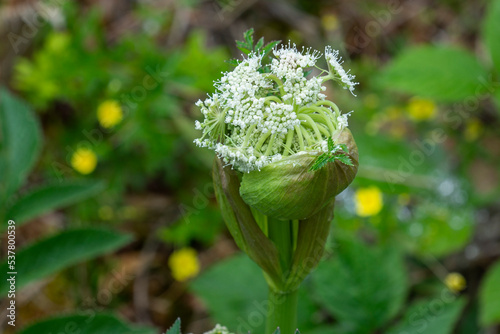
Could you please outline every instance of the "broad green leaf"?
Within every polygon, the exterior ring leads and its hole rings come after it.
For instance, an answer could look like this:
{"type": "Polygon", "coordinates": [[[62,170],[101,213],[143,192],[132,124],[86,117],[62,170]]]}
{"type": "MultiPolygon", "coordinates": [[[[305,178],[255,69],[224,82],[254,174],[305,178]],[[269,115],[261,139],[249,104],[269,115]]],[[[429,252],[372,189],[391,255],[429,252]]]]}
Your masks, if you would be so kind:
{"type": "Polygon", "coordinates": [[[197,209],[186,205],[181,205],[180,207],[183,215],[180,219],[167,227],[163,228],[159,231],[159,237],[166,242],[171,243],[179,247],[184,247],[188,246],[190,242],[194,240],[208,246],[213,243],[218,236],[220,236],[221,230],[224,229],[224,225],[219,208],[210,205],[203,209],[197,209]]]}
{"type": "Polygon", "coordinates": [[[376,137],[359,132],[355,135],[358,144],[360,160],[360,165],[358,173],[354,182],[362,186],[376,185],[385,192],[393,193],[424,192],[434,192],[439,184],[443,175],[436,174],[443,168],[437,168],[443,164],[443,150],[441,144],[444,133],[434,129],[428,136],[419,138],[411,143],[380,135],[376,137]]]}
{"type": "Polygon", "coordinates": [[[493,100],[496,106],[497,110],[497,111],[500,115],[500,89],[498,89],[493,95],[493,100]]]}
{"type": "MultiPolygon", "coordinates": [[[[181,88],[191,92],[210,92],[214,90],[213,83],[214,78],[220,76],[221,71],[226,71],[228,66],[223,61],[229,58],[229,54],[223,47],[210,48],[208,52],[206,44],[207,38],[205,33],[201,31],[194,31],[189,37],[182,49],[175,51],[175,54],[178,59],[178,63],[172,67],[172,76],[181,80],[183,84],[181,88]]],[[[168,62],[165,68],[170,68],[168,62]]]]}
{"type": "Polygon", "coordinates": [[[139,328],[133,327],[123,321],[112,315],[104,314],[96,314],[93,312],[81,312],[84,314],[78,314],[59,317],[43,320],[31,325],[20,332],[19,334],[66,333],[91,334],[157,334],[156,330],[152,328],[139,328]]]}
{"type": "Polygon", "coordinates": [[[318,301],[339,320],[346,333],[372,333],[396,315],[403,303],[407,293],[408,285],[402,254],[393,247],[379,248],[370,248],[354,240],[339,240],[337,250],[338,256],[320,264],[317,270],[312,276],[315,294],[318,301]]]}
{"type": "MultiPolygon", "coordinates": [[[[267,296],[268,288],[263,276],[261,269],[246,256],[241,254],[216,264],[203,273],[190,284],[190,288],[205,304],[214,323],[221,323],[236,334],[259,333],[263,333],[267,314],[268,301],[267,296]]],[[[317,326],[310,320],[317,309],[308,296],[308,285],[303,285],[299,291],[298,320],[298,327],[304,332],[317,326]]]]}
{"type": "Polygon", "coordinates": [[[500,0],[492,0],[489,5],[486,11],[486,17],[484,21],[483,34],[483,40],[490,52],[491,57],[494,64],[496,68],[498,73],[500,74],[500,11],[500,0]]]}
{"type": "Polygon", "coordinates": [[[491,268],[490,268],[484,279],[480,288],[480,320],[483,325],[488,326],[495,324],[500,324],[500,261],[499,261],[491,268]]]}
{"type": "Polygon", "coordinates": [[[306,334],[326,334],[324,333],[333,334],[347,334],[347,333],[337,330],[337,328],[332,325],[319,325],[314,328],[310,329],[306,332],[303,333],[306,334]]]}
{"type": "MultiPolygon", "coordinates": [[[[51,185],[47,185],[33,190],[29,193],[17,201],[7,212],[6,218],[14,220],[18,227],[29,220],[52,210],[58,209],[77,202],[101,192],[106,185],[100,181],[86,181],[84,182],[78,181],[51,185]]],[[[2,224],[0,230],[5,229],[6,225],[2,224]]]]}
{"type": "Polygon", "coordinates": [[[222,324],[238,334],[247,332],[258,333],[263,332],[265,321],[267,314],[266,310],[267,304],[267,286],[263,277],[262,272],[246,255],[238,255],[215,265],[202,274],[191,283],[190,288],[196,295],[204,301],[214,322],[222,324]],[[249,316],[253,311],[256,315],[252,318],[252,323],[249,322],[249,316]]]}
{"type": "Polygon", "coordinates": [[[403,230],[407,233],[409,241],[412,243],[412,251],[420,255],[425,256],[430,255],[438,257],[447,255],[464,247],[469,241],[473,233],[474,223],[473,211],[468,206],[458,207],[448,207],[443,203],[435,203],[431,201],[417,206],[410,223],[402,225],[403,230]]]}
{"type": "Polygon", "coordinates": [[[41,146],[41,131],[38,121],[33,113],[26,103],[16,98],[4,89],[0,87],[0,201],[4,195],[6,199],[16,191],[23,183],[37,159],[41,146]]]}
{"type": "Polygon", "coordinates": [[[407,310],[401,322],[388,331],[388,334],[451,334],[458,319],[466,303],[465,299],[458,299],[450,292],[432,299],[416,302],[407,310]]]}
{"type": "Polygon", "coordinates": [[[181,334],[181,320],[179,317],[172,326],[167,330],[166,334],[181,334]]]}
{"type": "MultiPolygon", "coordinates": [[[[0,272],[4,273],[13,272],[17,272],[16,281],[16,288],[19,289],[29,283],[46,277],[70,266],[81,262],[115,250],[125,245],[131,241],[131,236],[124,234],[106,230],[96,229],[75,229],[73,230],[68,230],[34,243],[16,252],[15,268],[9,268],[7,261],[3,261],[0,265],[0,272]]],[[[8,289],[8,283],[5,279],[0,282],[0,296],[6,294],[8,289]]]]}
{"type": "Polygon", "coordinates": [[[419,96],[434,99],[438,101],[449,102],[460,101],[469,97],[477,96],[487,77],[487,72],[472,54],[464,50],[443,46],[422,46],[405,50],[392,61],[374,82],[388,89],[419,96]]]}
{"type": "Polygon", "coordinates": [[[479,317],[479,306],[477,300],[475,300],[468,305],[460,317],[460,321],[457,329],[456,334],[460,334],[479,333],[481,332],[481,326],[478,321],[479,317]]]}

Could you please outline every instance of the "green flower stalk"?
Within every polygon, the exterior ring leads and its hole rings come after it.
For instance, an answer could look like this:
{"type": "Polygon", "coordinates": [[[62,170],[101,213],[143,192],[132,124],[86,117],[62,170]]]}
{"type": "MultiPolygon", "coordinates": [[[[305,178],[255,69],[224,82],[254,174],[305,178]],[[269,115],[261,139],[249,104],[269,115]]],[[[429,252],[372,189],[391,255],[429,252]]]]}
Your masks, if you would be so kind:
{"type": "Polygon", "coordinates": [[[295,334],[296,324],[297,290],[304,279],[316,266],[322,255],[333,213],[334,198],[351,183],[357,173],[358,155],[356,144],[348,127],[348,113],[342,113],[336,104],[326,98],[324,83],[329,80],[338,82],[352,93],[356,84],[353,76],[344,70],[338,52],[327,47],[324,54],[328,69],[319,68],[316,63],[322,54],[310,49],[297,50],[295,45],[263,47],[262,39],[253,48],[252,31],[245,34],[245,42],[238,42],[239,47],[248,54],[246,58],[236,63],[233,71],[225,73],[219,81],[215,82],[216,92],[204,101],[197,101],[205,120],[194,125],[203,133],[195,142],[198,146],[214,150],[217,154],[213,175],[217,199],[221,207],[224,219],[238,246],[244,251],[262,268],[270,289],[269,298],[270,304],[266,334],[272,334],[279,325],[282,334],[295,334]]]}

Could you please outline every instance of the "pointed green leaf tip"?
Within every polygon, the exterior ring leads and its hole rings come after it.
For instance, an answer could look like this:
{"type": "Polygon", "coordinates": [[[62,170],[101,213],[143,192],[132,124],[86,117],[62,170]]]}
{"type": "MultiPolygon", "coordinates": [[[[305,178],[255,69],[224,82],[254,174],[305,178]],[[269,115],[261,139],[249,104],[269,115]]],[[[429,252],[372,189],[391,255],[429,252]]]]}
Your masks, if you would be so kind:
{"type": "Polygon", "coordinates": [[[178,318],[177,319],[173,325],[172,325],[170,329],[169,328],[165,334],[181,334],[181,320],[182,319],[178,318]]]}
{"type": "Polygon", "coordinates": [[[284,220],[306,219],[317,213],[329,203],[354,180],[358,167],[358,151],[353,136],[349,130],[345,129],[337,140],[337,144],[344,144],[346,149],[350,153],[344,153],[342,149],[332,157],[320,155],[315,151],[288,156],[264,167],[259,171],[253,171],[242,175],[240,194],[247,205],[272,218],[284,220]],[[313,169],[316,164],[320,165],[318,169],[313,169]]]}
{"type": "MultiPolygon", "coordinates": [[[[245,54],[248,55],[253,52],[262,54],[263,58],[267,58],[272,49],[282,41],[279,40],[270,42],[264,46],[264,37],[260,38],[254,46],[254,39],[253,35],[255,30],[252,28],[246,31],[245,31],[243,35],[244,39],[243,41],[236,41],[237,48],[245,54]]],[[[230,59],[232,60],[227,61],[230,65],[237,66],[239,63],[239,61],[235,59],[230,59]]],[[[264,67],[264,72],[269,72],[265,69],[264,67]]]]}

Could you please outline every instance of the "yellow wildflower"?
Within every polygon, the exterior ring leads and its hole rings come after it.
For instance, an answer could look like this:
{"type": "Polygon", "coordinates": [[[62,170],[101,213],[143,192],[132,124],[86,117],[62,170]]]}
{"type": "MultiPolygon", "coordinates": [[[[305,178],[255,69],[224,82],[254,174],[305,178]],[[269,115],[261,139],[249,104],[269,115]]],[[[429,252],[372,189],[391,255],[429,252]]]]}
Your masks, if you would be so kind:
{"type": "Polygon", "coordinates": [[[473,119],[468,121],[467,121],[464,134],[466,140],[470,142],[471,141],[473,141],[477,139],[481,133],[483,128],[482,125],[481,121],[476,118],[473,119]]]}
{"type": "Polygon", "coordinates": [[[178,281],[182,282],[196,276],[200,272],[200,267],[196,251],[191,248],[183,248],[176,251],[171,254],[168,261],[168,264],[172,273],[173,278],[178,281]]]}
{"type": "Polygon", "coordinates": [[[338,29],[339,27],[339,21],[337,16],[333,14],[327,14],[321,17],[321,23],[323,27],[326,31],[333,31],[338,29]]]}
{"type": "Polygon", "coordinates": [[[410,116],[413,120],[418,121],[422,121],[431,119],[436,115],[437,108],[435,104],[432,100],[415,97],[411,98],[407,108],[410,116]]]}
{"type": "Polygon", "coordinates": [[[371,187],[363,188],[357,190],[355,194],[356,211],[357,215],[364,217],[371,216],[378,214],[381,210],[383,206],[383,198],[382,193],[378,187],[372,186],[371,187]]]}
{"type": "Polygon", "coordinates": [[[74,169],[80,173],[85,175],[93,172],[97,164],[97,157],[95,153],[91,149],[85,148],[78,148],[73,154],[71,160],[71,164],[74,169]]]}
{"type": "Polygon", "coordinates": [[[459,292],[465,289],[466,287],[466,281],[464,277],[459,273],[454,272],[449,274],[448,274],[445,279],[445,283],[448,288],[452,291],[455,292],[459,292]]]}
{"type": "Polygon", "coordinates": [[[108,100],[103,102],[98,106],[97,111],[97,116],[98,120],[102,127],[106,128],[110,128],[121,122],[123,118],[123,113],[122,109],[120,105],[117,101],[113,100],[108,100]]]}

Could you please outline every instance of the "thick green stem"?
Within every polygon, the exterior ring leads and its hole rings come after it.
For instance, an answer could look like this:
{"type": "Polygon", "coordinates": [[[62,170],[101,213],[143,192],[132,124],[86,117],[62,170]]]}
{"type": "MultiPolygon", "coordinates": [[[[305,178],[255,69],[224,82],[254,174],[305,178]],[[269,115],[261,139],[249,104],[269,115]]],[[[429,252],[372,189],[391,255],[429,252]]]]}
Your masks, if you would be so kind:
{"type": "Polygon", "coordinates": [[[281,334],[294,334],[296,330],[297,322],[298,290],[287,293],[282,293],[274,291],[270,288],[268,300],[269,302],[267,324],[265,334],[273,334],[279,326],[281,334]]]}
{"type": "MultiPolygon", "coordinates": [[[[268,299],[269,303],[266,334],[273,334],[277,327],[280,327],[281,334],[294,334],[296,329],[297,307],[297,291],[277,291],[270,286],[268,299]]],[[[269,237],[276,246],[279,252],[280,262],[284,272],[288,274],[290,270],[294,252],[296,235],[295,231],[296,227],[293,221],[282,221],[269,218],[269,224],[268,222],[269,237]]],[[[283,276],[283,281],[287,278],[283,276]]]]}
{"type": "Polygon", "coordinates": [[[290,267],[291,262],[293,255],[294,236],[293,229],[293,225],[292,221],[285,221],[274,219],[268,216],[268,236],[270,240],[274,243],[277,248],[279,252],[280,260],[283,271],[286,272],[290,267]]]}

